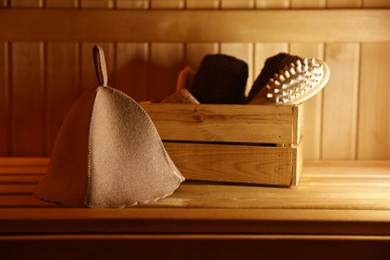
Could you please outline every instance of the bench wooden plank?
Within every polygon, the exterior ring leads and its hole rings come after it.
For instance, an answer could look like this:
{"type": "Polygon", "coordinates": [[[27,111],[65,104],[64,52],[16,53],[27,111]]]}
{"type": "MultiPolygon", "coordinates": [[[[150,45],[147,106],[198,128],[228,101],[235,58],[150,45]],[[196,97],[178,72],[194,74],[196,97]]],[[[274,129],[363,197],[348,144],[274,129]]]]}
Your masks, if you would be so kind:
{"type": "Polygon", "coordinates": [[[172,233],[213,233],[280,234],[296,234],[383,235],[390,235],[390,212],[378,210],[359,211],[345,210],[336,211],[332,210],[313,210],[261,209],[176,209],[163,208],[92,209],[59,208],[43,209],[0,209],[0,233],[91,233],[172,233]]]}

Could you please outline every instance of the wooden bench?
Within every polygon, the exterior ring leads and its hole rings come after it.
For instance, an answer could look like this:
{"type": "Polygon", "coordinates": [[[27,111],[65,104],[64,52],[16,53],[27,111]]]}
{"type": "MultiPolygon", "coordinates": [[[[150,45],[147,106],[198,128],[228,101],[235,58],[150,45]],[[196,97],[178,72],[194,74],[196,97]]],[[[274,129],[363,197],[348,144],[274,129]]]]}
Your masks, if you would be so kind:
{"type": "Polygon", "coordinates": [[[320,257],[344,257],[380,259],[390,253],[390,161],[318,161],[306,162],[299,187],[281,188],[201,182],[186,182],[171,196],[160,201],[132,208],[116,209],[65,208],[38,200],[32,194],[35,186],[46,170],[48,158],[0,158],[0,257],[12,255],[16,258],[34,255],[44,259],[66,259],[91,256],[114,259],[126,257],[140,259],[157,257],[161,259],[197,259],[198,254],[202,254],[206,260],[218,256],[222,259],[253,256],[276,257],[306,256],[320,257]]]}

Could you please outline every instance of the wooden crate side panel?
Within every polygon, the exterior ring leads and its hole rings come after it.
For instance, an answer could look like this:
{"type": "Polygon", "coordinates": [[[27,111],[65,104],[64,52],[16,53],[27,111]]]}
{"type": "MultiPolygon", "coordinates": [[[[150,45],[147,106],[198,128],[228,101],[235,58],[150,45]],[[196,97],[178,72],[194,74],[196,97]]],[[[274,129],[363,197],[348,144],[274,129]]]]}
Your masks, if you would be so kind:
{"type": "Polygon", "coordinates": [[[292,148],[252,146],[230,145],[200,144],[194,143],[183,143],[165,142],[164,145],[173,161],[180,171],[187,179],[217,181],[254,183],[261,184],[287,186],[291,185],[291,179],[293,167],[292,162],[292,148]]]}
{"type": "Polygon", "coordinates": [[[303,170],[303,165],[304,159],[303,155],[304,147],[304,143],[303,139],[302,139],[300,144],[294,147],[292,147],[292,164],[293,166],[291,184],[293,186],[298,186],[300,179],[301,174],[303,170]]]}
{"type": "Polygon", "coordinates": [[[196,141],[227,142],[262,143],[285,144],[293,144],[296,139],[293,138],[294,133],[293,124],[294,116],[292,107],[288,106],[254,106],[232,105],[199,105],[177,104],[143,104],[143,107],[149,115],[156,126],[162,139],[167,140],[196,141]]]}

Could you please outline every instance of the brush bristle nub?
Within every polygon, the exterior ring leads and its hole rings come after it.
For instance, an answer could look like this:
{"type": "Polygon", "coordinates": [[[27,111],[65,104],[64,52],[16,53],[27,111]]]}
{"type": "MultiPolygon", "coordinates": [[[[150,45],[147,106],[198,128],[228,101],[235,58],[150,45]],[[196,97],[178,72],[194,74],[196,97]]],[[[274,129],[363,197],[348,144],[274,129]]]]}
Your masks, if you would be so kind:
{"type": "Polygon", "coordinates": [[[277,104],[298,104],[309,98],[319,92],[323,88],[327,81],[329,76],[329,70],[326,64],[313,58],[309,60],[305,58],[303,61],[297,60],[296,62],[284,67],[284,69],[275,74],[274,77],[269,80],[266,86],[268,90],[267,97],[267,101],[277,104]]]}

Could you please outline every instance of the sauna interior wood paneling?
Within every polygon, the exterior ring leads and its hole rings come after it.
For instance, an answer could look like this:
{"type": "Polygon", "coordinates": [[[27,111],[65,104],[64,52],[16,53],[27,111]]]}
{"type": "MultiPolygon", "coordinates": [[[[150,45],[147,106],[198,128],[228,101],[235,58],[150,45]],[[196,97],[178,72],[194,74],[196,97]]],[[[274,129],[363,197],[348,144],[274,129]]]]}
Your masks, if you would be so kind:
{"type": "MultiPolygon", "coordinates": [[[[264,35],[264,41],[241,41],[229,42],[216,39],[201,42],[113,41],[97,42],[104,46],[110,71],[110,85],[124,91],[139,101],[158,100],[174,91],[178,72],[185,64],[196,68],[204,55],[210,53],[223,53],[233,55],[246,61],[250,69],[248,87],[260,72],[266,58],[282,51],[294,54],[322,59],[329,63],[332,73],[330,82],[323,92],[305,104],[305,127],[304,159],[389,159],[390,155],[388,86],[389,78],[390,43],[385,34],[375,35],[376,28],[370,28],[374,32],[364,40],[362,34],[350,40],[334,41],[308,40],[309,35],[302,35],[302,40],[284,41],[267,40],[270,35],[264,35]]],[[[41,156],[50,155],[56,135],[66,112],[74,101],[88,88],[96,85],[91,56],[91,46],[96,42],[92,39],[84,42],[11,41],[1,40],[0,45],[0,156],[41,156]]],[[[113,0],[95,1],[91,0],[61,1],[52,0],[40,1],[10,0],[0,2],[1,9],[22,9],[26,8],[72,10],[142,10],[146,11],[163,10],[250,10],[254,9],[271,10],[287,9],[286,16],[294,10],[324,10],[327,15],[335,10],[370,10],[376,8],[387,13],[379,18],[384,25],[389,23],[388,9],[390,2],[386,0],[326,0],[309,1],[301,0],[246,0],[242,1],[220,0],[149,0],[113,0]]],[[[299,27],[293,27],[293,35],[300,35],[299,27]]],[[[318,27],[319,32],[330,29],[318,27]]],[[[360,21],[363,29],[364,21],[360,21]]]]}

